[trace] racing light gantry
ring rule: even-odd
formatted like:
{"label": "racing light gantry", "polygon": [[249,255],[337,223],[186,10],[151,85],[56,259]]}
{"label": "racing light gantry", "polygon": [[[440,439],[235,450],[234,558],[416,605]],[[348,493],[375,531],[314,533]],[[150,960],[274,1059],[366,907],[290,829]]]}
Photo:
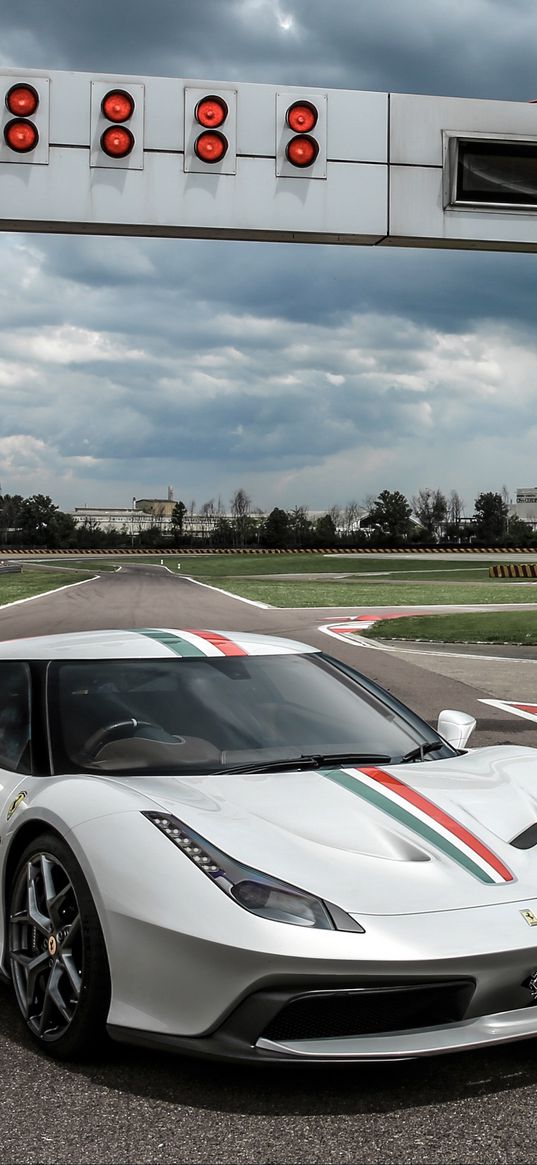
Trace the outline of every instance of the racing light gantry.
{"label": "racing light gantry", "polygon": [[537,250],[537,105],[532,104],[331,89],[279,88],[275,86],[166,78],[4,69],[0,74],[0,230],[244,239],[345,244]]}

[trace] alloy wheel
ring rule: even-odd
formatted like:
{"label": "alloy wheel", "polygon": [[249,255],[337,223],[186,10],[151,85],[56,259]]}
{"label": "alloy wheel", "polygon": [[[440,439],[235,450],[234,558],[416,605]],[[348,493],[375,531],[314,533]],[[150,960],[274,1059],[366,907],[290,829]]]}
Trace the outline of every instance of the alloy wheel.
{"label": "alloy wheel", "polygon": [[83,932],[77,895],[67,871],[57,857],[50,853],[37,853],[28,859],[19,871],[11,900],[9,923],[9,951],[12,975],[19,1006],[29,1028],[40,1041],[53,1042],[64,1036],[75,1018],[82,991],[84,966]]}

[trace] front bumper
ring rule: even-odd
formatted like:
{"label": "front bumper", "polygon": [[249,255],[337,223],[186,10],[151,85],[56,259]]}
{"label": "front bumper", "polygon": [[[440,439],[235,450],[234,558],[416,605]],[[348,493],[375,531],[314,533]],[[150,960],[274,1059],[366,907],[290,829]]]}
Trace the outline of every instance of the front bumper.
{"label": "front bumper", "polygon": [[[527,1001],[525,1006],[483,1015],[468,1016],[476,995],[476,981],[458,978],[454,980],[358,987],[308,988],[303,989],[275,987],[255,992],[243,1000],[214,1031],[200,1036],[183,1036],[124,1027],[116,1024],[108,1024],[109,1035],[117,1041],[210,1058],[252,1062],[350,1062],[405,1059],[456,1052],[537,1036],[537,1007],[528,986],[523,986]],[[414,1020],[442,1016],[446,1019],[444,1023],[410,1026]],[[346,1016],[350,1027],[355,1024],[354,1034],[344,1034]],[[308,1036],[308,1024],[318,1033]],[[390,1023],[398,1025],[397,1030],[386,1030]],[[331,1027],[332,1034],[321,1034],[322,1030]],[[355,1031],[359,1024],[371,1030]],[[514,997],[519,999],[522,991],[517,989]],[[404,1028],[405,1015],[410,1025]]]}

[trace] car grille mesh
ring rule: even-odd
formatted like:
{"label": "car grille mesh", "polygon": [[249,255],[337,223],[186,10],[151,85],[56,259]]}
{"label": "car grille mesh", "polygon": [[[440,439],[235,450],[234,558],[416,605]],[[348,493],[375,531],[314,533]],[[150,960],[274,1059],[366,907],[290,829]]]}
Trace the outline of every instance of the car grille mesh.
{"label": "car grille mesh", "polygon": [[329,1039],[394,1032],[415,1028],[447,1025],[463,1018],[475,988],[472,979],[430,984],[416,984],[388,988],[325,992],[313,992],[291,1000],[274,1016],[263,1033],[264,1038],[276,1041]]}

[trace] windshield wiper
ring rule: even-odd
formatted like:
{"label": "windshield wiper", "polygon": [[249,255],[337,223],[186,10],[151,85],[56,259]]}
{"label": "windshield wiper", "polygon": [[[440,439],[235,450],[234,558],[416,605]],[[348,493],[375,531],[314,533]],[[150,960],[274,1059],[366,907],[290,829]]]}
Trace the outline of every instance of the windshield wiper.
{"label": "windshield wiper", "polygon": [[437,741],[429,742],[418,746],[405,754],[398,763],[402,764],[416,761],[420,761],[429,753],[439,750],[445,746],[445,742],[440,740]]}
{"label": "windshield wiper", "polygon": [[219,770],[225,775],[246,772],[259,773],[292,769],[296,770],[345,765],[384,764],[391,762],[392,758],[388,755],[353,753],[344,753],[320,754],[307,754],[264,762],[250,762],[226,768]]}

